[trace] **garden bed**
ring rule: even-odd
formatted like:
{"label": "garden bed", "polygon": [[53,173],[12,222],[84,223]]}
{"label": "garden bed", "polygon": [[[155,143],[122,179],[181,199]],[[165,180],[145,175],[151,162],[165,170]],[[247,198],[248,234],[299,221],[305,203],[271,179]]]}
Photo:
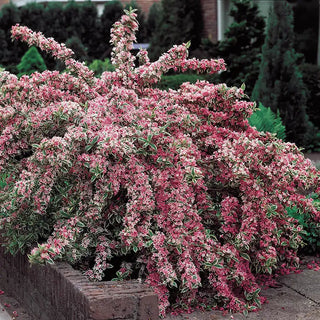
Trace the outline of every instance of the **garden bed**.
{"label": "garden bed", "polygon": [[0,285],[2,290],[12,295],[25,306],[35,319],[44,320],[96,320],[119,319],[158,319],[158,296],[148,287],[135,281],[115,282],[90,282],[79,271],[75,270],[69,265],[65,263],[57,263],[53,265],[42,266],[36,265],[30,265],[26,257],[20,254],[14,256],[5,253],[2,247],[0,253],[1,268],[0,269]]}

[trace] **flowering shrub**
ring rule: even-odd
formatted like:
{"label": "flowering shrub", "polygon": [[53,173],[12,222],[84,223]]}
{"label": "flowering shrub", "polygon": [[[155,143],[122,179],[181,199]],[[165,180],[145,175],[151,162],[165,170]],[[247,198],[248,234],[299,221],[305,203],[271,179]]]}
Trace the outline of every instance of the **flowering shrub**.
{"label": "flowering shrub", "polygon": [[128,12],[113,26],[111,40],[113,44],[112,62],[116,69],[114,72],[104,72],[99,79],[84,65],[72,59],[72,51],[39,33],[18,25],[12,28],[13,37],[39,47],[65,62],[69,72],[61,74],[55,71],[47,71],[19,78],[7,72],[0,72],[1,91],[0,118],[0,168],[6,175],[6,184],[0,192],[2,237],[5,245],[12,253],[33,247],[29,255],[31,262],[43,263],[61,259],[74,262],[84,257],[94,257],[94,265],[86,273],[92,279],[101,280],[112,259],[130,254],[135,259],[129,264],[124,263],[116,273],[118,279],[127,279],[139,265],[139,276],[152,286],[159,296],[161,315],[169,307],[216,306],[235,310],[253,310],[260,306],[259,286],[256,280],[257,273],[270,273],[281,265],[298,263],[296,252],[301,241],[300,230],[297,220],[288,216],[286,207],[296,207],[309,212],[310,220],[319,221],[319,213],[302,191],[319,186],[319,175],[294,144],[282,143],[269,133],[260,133],[248,125],[248,118],[255,108],[253,103],[243,101],[244,90],[200,81],[195,84],[185,83],[177,90],[162,91],[152,86],[161,79],[161,75],[170,70],[208,72],[213,73],[226,69],[223,60],[205,60],[187,59],[187,44],[175,46],[154,63],[150,63],[146,51],[141,50],[138,55],[139,67],[130,51],[138,27],[135,12]]}

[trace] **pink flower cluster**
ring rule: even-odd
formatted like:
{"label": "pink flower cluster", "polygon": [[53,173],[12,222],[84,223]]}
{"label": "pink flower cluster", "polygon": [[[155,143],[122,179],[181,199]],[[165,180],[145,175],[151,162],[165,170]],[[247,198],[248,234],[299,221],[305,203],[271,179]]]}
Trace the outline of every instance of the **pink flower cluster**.
{"label": "pink flower cluster", "polygon": [[[13,36],[50,53],[65,62],[73,74],[48,71],[18,78],[6,72],[0,72],[0,171],[7,174],[6,185],[0,192],[0,225],[5,243],[12,252],[34,246],[29,256],[31,261],[41,263],[61,259],[73,262],[84,257],[94,257],[95,266],[86,272],[90,278],[101,280],[113,257],[130,255],[135,257],[135,264],[145,266],[143,277],[159,294],[160,314],[164,315],[172,300],[173,306],[195,307],[199,303],[237,311],[245,309],[253,310],[261,305],[260,288],[256,274],[269,274],[284,264],[290,267],[298,262],[297,250],[301,242],[301,228],[296,220],[288,217],[286,208],[295,206],[309,212],[314,221],[319,221],[320,216],[312,201],[305,196],[305,191],[319,189],[319,173],[293,144],[284,143],[268,133],[260,133],[250,127],[247,120],[254,110],[254,104],[244,100],[244,90],[200,81],[195,84],[185,83],[177,90],[162,91],[152,86],[169,70],[208,72],[217,72],[225,69],[224,61],[188,59],[187,44],[175,46],[155,62],[150,63],[146,50],[138,54],[141,66],[135,68],[135,58],[130,51],[138,26],[135,12],[128,12],[113,27],[111,40],[114,45],[112,61],[116,68],[116,72],[106,72],[97,80],[88,69],[71,58],[72,52],[54,41],[21,26],[13,26]],[[117,275],[121,278],[131,273],[123,266]]]}

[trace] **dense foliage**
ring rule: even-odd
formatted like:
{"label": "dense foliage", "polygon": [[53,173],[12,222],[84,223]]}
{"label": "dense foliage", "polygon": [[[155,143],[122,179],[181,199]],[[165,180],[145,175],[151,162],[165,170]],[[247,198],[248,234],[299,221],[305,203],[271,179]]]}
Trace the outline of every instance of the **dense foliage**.
{"label": "dense foliage", "polygon": [[109,1],[105,3],[105,5],[104,10],[100,18],[100,31],[103,35],[104,36],[103,41],[96,43],[96,44],[99,48],[100,53],[100,57],[105,57],[110,56],[111,51],[112,49],[110,46],[110,34],[109,29],[110,31],[112,27],[115,22],[122,16],[123,12],[123,7],[120,1],[114,0],[113,1]]}
{"label": "dense foliage", "polygon": [[19,63],[21,58],[23,54],[22,51],[21,46],[19,46],[17,42],[11,42],[11,35],[10,31],[12,26],[20,22],[20,15],[19,10],[16,6],[9,4],[11,5],[5,5],[1,8],[0,15],[0,37],[2,46],[0,52],[0,63],[2,66],[6,66],[7,70],[16,70],[15,66]]}
{"label": "dense foliage", "polygon": [[[305,254],[318,254],[320,247],[320,223],[312,220],[308,212],[300,211],[298,207],[287,208],[289,216],[294,218],[298,220],[300,225],[304,228],[301,231],[302,240],[304,241],[304,245],[300,250]],[[312,197],[315,206],[320,210],[320,200],[318,194],[311,194],[310,197]]]}
{"label": "dense foliage", "polygon": [[297,62],[297,55],[293,47],[294,36],[292,20],[293,21],[292,9],[286,1],[282,0],[274,2],[274,7],[268,20],[267,34],[262,51],[262,59],[259,76],[254,88],[252,95],[253,99],[260,102],[265,106],[270,107],[273,112],[279,112],[286,129],[287,140],[295,143],[299,146],[305,146],[310,143],[309,138],[313,129],[312,125],[308,120],[306,113],[306,105],[307,101],[306,92],[306,88],[302,80],[302,76],[298,69]]}
{"label": "dense foliage", "polygon": [[249,0],[233,0],[230,15],[233,19],[233,22],[225,32],[225,39],[219,42],[219,54],[226,62],[228,66],[228,70],[220,75],[222,81],[231,86],[239,86],[243,83],[246,84],[247,93],[251,95],[253,88],[258,77],[261,58],[261,50],[265,37],[264,33],[265,25],[265,21],[263,17],[259,15],[258,5]]}
{"label": "dense foliage", "polygon": [[114,71],[114,68],[112,64],[111,63],[110,59],[106,58],[104,61],[96,59],[91,62],[88,67],[89,69],[93,71],[95,76],[98,77],[100,77],[104,71]]}
{"label": "dense foliage", "polygon": [[307,106],[306,110],[310,120],[316,127],[320,128],[320,67],[316,65],[308,64],[300,64],[299,69],[302,74],[302,78],[304,83],[308,88],[307,95]]}
{"label": "dense foliage", "polygon": [[[7,70],[14,72],[16,67],[26,50],[26,46],[16,41],[12,42],[10,30],[12,25],[19,23],[28,27],[35,31],[41,31],[46,37],[54,37],[57,41],[65,43],[72,44],[71,49],[77,54],[79,59],[86,59],[90,62],[95,59],[104,59],[110,56],[112,48],[109,42],[110,38],[110,30],[113,24],[119,19],[123,12],[123,6],[120,1],[109,1],[105,2],[104,8],[101,16],[98,16],[96,4],[90,1],[77,2],[75,1],[69,1],[65,4],[52,2],[46,4],[33,2],[25,4],[24,6],[18,7],[11,3],[3,6],[0,12],[0,44],[2,44],[0,55],[0,65],[5,66]],[[138,8],[138,21],[143,32],[139,36],[139,42],[148,42],[147,38],[150,33],[141,9],[133,1],[127,5]],[[50,69],[63,70],[64,66],[45,55],[43,57],[49,70]]]}
{"label": "dense foliage", "polygon": [[24,55],[21,60],[21,61],[17,66],[17,68],[19,72],[18,76],[25,75],[23,74],[29,75],[37,71],[40,72],[44,71],[47,69],[44,61],[42,57],[38,51],[36,47],[33,46],[29,48],[29,49]]}
{"label": "dense foliage", "polygon": [[189,73],[185,74],[181,74],[165,75],[161,77],[161,80],[157,85],[158,88],[164,90],[174,89],[175,90],[179,89],[182,84],[186,82],[193,83],[197,82],[199,80],[205,80],[205,75],[201,74],[198,74]]}
{"label": "dense foliage", "polygon": [[307,63],[316,64],[317,62],[318,41],[319,37],[318,35],[319,29],[319,9],[320,4],[318,0],[310,0],[306,1],[295,1],[295,4],[293,8],[294,12],[294,20],[295,42],[295,48],[298,53],[303,53]]}
{"label": "dense foliage", "polygon": [[130,277],[138,267],[138,275],[159,294],[160,312],[163,316],[168,306],[217,306],[234,310],[254,310],[261,305],[260,288],[256,280],[257,273],[270,273],[277,268],[294,265],[299,261],[296,254],[301,241],[299,221],[288,216],[287,208],[297,207],[303,212],[308,212],[310,221],[319,221],[319,213],[311,200],[305,197],[305,190],[319,187],[319,175],[294,144],[284,143],[268,133],[260,133],[250,126],[247,119],[253,112],[254,104],[244,100],[244,90],[222,84],[216,85],[203,81],[182,84],[179,90],[163,91],[152,86],[161,79],[161,75],[171,70],[207,72],[212,73],[226,69],[223,60],[205,60],[187,59],[188,52],[186,44],[175,46],[151,64],[146,51],[141,50],[138,55],[140,66],[135,68],[135,58],[130,52],[138,26],[135,12],[128,12],[113,26],[111,38],[113,44],[112,63],[117,70],[103,73],[101,78],[95,78],[92,71],[72,58],[72,51],[54,41],[19,25],[12,28],[13,36],[48,52],[64,62],[70,72],[62,73],[46,71],[19,78],[7,72],[0,72],[0,170],[7,175],[6,184],[0,191],[0,220],[3,242],[12,253],[32,249],[29,256],[31,262],[50,263],[58,259],[74,262],[86,257],[94,257],[94,265],[85,273],[92,279],[100,280],[111,265],[112,257],[131,258],[130,264],[123,265],[115,274],[121,279]]}
{"label": "dense foliage", "polygon": [[156,27],[150,41],[150,58],[155,59],[161,54],[167,50],[175,44],[180,44],[184,42],[191,41],[191,50],[200,46],[203,28],[203,21],[201,5],[201,0],[161,0],[161,9],[155,23]]}

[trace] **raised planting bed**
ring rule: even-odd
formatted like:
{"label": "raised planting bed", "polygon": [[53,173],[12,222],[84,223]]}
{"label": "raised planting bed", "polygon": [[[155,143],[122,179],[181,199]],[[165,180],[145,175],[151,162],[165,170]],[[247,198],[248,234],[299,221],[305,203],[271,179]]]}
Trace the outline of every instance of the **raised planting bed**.
{"label": "raised planting bed", "polygon": [[149,287],[136,281],[114,282],[110,281],[104,282],[91,282],[79,271],[75,270],[69,265],[65,263],[57,263],[53,265],[40,266],[38,265],[30,265],[26,257],[20,254],[14,256],[5,253],[4,249],[0,247],[0,288],[20,301],[34,317],[34,319],[45,320],[96,320],[119,319],[158,319],[158,297]]}

